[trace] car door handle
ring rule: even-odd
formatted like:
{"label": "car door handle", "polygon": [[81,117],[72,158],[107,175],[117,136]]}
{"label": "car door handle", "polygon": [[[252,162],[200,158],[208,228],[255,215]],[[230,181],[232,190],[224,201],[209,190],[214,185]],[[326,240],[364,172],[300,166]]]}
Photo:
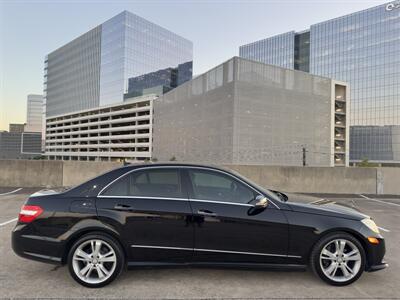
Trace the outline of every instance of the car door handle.
{"label": "car door handle", "polygon": [[122,204],[118,204],[114,206],[115,211],[116,210],[125,211],[132,211],[135,209],[131,206]]}
{"label": "car door handle", "polygon": [[216,217],[217,215],[217,214],[211,211],[207,210],[199,210],[198,209],[197,214],[207,216]]}

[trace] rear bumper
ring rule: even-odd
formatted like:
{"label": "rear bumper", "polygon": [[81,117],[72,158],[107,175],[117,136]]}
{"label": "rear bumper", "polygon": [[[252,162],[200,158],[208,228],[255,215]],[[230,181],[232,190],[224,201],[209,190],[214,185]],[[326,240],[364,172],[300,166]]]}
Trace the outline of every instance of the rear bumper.
{"label": "rear bumper", "polygon": [[62,264],[62,252],[64,243],[56,239],[36,235],[28,234],[27,230],[24,230],[26,224],[17,224],[12,233],[12,248],[15,253],[19,256],[29,259],[52,264]]}

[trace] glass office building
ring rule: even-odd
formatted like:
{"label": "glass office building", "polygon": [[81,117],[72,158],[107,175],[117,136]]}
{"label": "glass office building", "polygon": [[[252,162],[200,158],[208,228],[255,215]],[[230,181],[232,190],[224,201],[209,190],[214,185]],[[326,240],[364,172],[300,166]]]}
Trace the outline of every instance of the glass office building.
{"label": "glass office building", "polygon": [[188,62],[180,65],[175,68],[168,68],[164,69],[138,76],[134,77],[128,79],[128,92],[124,96],[125,99],[133,97],[142,96],[148,94],[156,94],[158,95],[163,94],[171,90],[181,84],[187,81],[187,78],[191,78],[192,74],[192,62]]}
{"label": "glass office building", "polygon": [[[385,163],[396,163],[396,159],[400,154],[396,152],[400,145],[391,145],[394,155],[388,155],[388,144],[381,142],[382,138],[376,138],[377,133],[389,135],[397,134],[397,130],[389,130],[387,126],[400,125],[400,9],[396,1],[316,24],[311,25],[310,29],[300,33],[291,32],[286,34],[292,37],[294,43],[286,42],[287,47],[294,48],[293,55],[294,64],[292,68],[347,82],[350,86],[350,141],[350,160],[355,162],[365,159]],[[240,56],[268,63],[276,64],[282,66],[279,62],[281,55],[282,48],[276,48],[269,44],[274,38],[264,40],[246,45],[240,47]],[[394,142],[400,140],[394,136],[384,140]],[[291,49],[284,50],[291,53]],[[270,58],[276,56],[275,60]]]}
{"label": "glass office building", "polygon": [[43,96],[41,95],[35,95],[31,94],[27,96],[27,121],[25,129],[26,132],[42,132],[42,120],[43,100]]}
{"label": "glass office building", "polygon": [[[387,166],[400,162],[400,126],[396,125],[391,126],[354,126],[352,127],[350,143],[350,155],[354,157],[370,157],[372,162],[380,162],[384,161]],[[378,156],[379,160],[375,159]]]}
{"label": "glass office building", "polygon": [[290,69],[294,69],[294,50],[295,34],[294,30],[289,32],[285,33],[265,39],[248,44],[240,47],[239,56],[249,59]]}
{"label": "glass office building", "polygon": [[[192,42],[172,32],[127,11],[125,11],[77,38],[46,56],[45,66],[44,94],[46,106],[46,117],[51,117],[59,115],[123,102],[129,90],[129,79],[142,76],[153,81],[143,85],[148,90],[144,91],[136,91],[139,95],[155,91],[161,80],[154,80],[157,71],[171,68],[176,70],[177,75],[176,86],[192,78]],[[147,74],[153,74],[153,76],[144,76]]]}

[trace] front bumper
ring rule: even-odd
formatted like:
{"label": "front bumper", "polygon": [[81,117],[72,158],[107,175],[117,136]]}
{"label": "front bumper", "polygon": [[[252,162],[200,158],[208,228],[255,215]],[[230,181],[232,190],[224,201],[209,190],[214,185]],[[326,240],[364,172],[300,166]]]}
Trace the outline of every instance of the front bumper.
{"label": "front bumper", "polygon": [[384,256],[386,251],[385,246],[385,241],[382,236],[378,237],[377,237],[379,241],[379,244],[372,244],[367,241],[369,240],[366,241],[367,245],[366,251],[367,259],[366,271],[369,272],[379,271],[388,267],[388,265],[384,260]]}
{"label": "front bumper", "polygon": [[369,272],[373,272],[385,269],[386,268],[389,266],[386,262],[382,262],[381,264],[373,265],[369,267],[366,271]]}

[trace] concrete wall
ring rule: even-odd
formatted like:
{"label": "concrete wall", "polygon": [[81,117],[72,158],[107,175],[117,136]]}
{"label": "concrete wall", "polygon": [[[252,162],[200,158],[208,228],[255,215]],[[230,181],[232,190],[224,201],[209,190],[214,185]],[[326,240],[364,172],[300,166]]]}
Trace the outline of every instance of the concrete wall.
{"label": "concrete wall", "polygon": [[[229,168],[238,172],[244,176],[252,180],[261,186],[288,192],[324,193],[375,194],[377,190],[377,170],[373,168],[340,168],[318,167],[287,167],[265,166],[241,165],[226,165],[225,167]],[[400,176],[400,168],[397,171]],[[400,193],[399,188],[396,193]]]}
{"label": "concrete wall", "polygon": [[63,174],[63,162],[61,161],[28,160],[0,160],[0,186],[5,187],[49,187],[62,186]]}
{"label": "concrete wall", "polygon": [[63,186],[71,186],[76,185],[90,179],[102,174],[110,170],[120,167],[122,163],[114,162],[104,162],[98,163],[79,161],[81,162],[68,161],[64,161],[63,164],[62,176],[63,178]]}
{"label": "concrete wall", "polygon": [[0,160],[0,187],[56,187],[76,185],[103,173],[107,171],[121,166],[120,163],[103,162],[99,163],[88,162],[56,161],[34,160]]}
{"label": "concrete wall", "polygon": [[173,157],[180,161],[221,164],[271,165],[280,166],[303,166],[303,148],[306,148],[306,163],[310,166],[333,166],[334,131],[333,127],[334,121],[333,109],[334,105],[332,97],[333,83],[331,79],[312,75],[307,73],[282,68],[235,57],[154,100],[153,156],[160,160],[168,160]]}
{"label": "concrete wall", "polygon": [[234,117],[233,94],[234,90],[232,66],[228,67],[229,63],[225,63],[198,77],[170,91],[154,101],[154,115],[153,138],[153,156],[162,161],[166,161],[174,157],[181,161],[186,161],[208,163],[221,163],[228,164],[233,162],[233,127]]}
{"label": "concrete wall", "polygon": [[288,166],[302,166],[302,148],[305,147],[307,151],[306,160],[308,166],[333,166],[333,131],[334,117],[332,109],[334,106],[331,92],[333,88],[331,79],[312,75],[308,73],[290,70],[243,59],[234,58],[235,72],[234,109],[234,158],[232,164]]}
{"label": "concrete wall", "polygon": [[[319,167],[289,167],[242,165],[224,165],[225,168],[229,168],[236,171],[260,185],[269,188],[289,192],[322,193],[365,194],[395,194],[400,195],[400,186],[397,181],[400,176],[400,168],[341,168]],[[112,169],[122,166],[122,163],[100,162],[24,160],[0,160],[0,187],[49,187],[70,186],[78,184]]]}
{"label": "concrete wall", "polygon": [[377,185],[378,193],[381,194],[400,194],[400,168],[394,168],[386,167],[384,168],[378,168],[377,171],[377,179],[378,187]]}

